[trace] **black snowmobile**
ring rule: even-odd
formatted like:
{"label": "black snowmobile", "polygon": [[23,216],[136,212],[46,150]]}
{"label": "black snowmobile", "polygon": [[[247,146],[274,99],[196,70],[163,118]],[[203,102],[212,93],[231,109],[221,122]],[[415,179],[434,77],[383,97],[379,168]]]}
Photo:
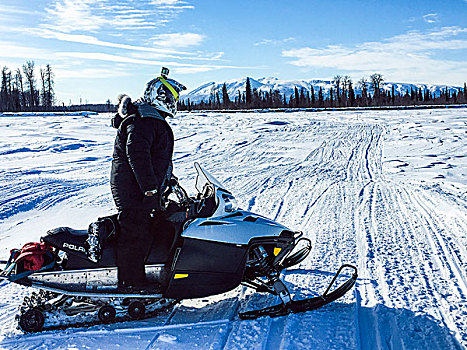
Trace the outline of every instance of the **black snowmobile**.
{"label": "black snowmobile", "polygon": [[[316,309],[341,297],[354,286],[357,276],[357,270],[354,266],[345,264],[339,269],[322,296],[295,301],[280,278],[280,271],[304,261],[311,249],[311,242],[303,235],[264,217],[237,208],[235,197],[217,180],[195,162],[198,175],[196,181],[197,197],[190,197],[174,178],[164,196],[166,205],[166,219],[154,219],[154,245],[146,259],[146,278],[154,283],[154,290],[124,294],[117,289],[117,274],[115,250],[116,238],[119,229],[116,215],[102,218],[90,225],[88,230],[76,230],[66,227],[49,230],[39,243],[29,244],[28,249],[13,250],[10,259],[0,277],[22,285],[38,288],[39,292],[25,298],[18,317],[19,327],[26,332],[37,332],[45,328],[56,327],[92,320],[98,322],[108,323],[124,319],[138,319],[174,304],[181,300],[209,296],[229,291],[242,284],[261,292],[277,295],[281,301],[278,305],[238,314],[240,319],[253,319],[263,316],[279,316]],[[352,276],[340,286],[330,291],[344,267],[352,270]]]}

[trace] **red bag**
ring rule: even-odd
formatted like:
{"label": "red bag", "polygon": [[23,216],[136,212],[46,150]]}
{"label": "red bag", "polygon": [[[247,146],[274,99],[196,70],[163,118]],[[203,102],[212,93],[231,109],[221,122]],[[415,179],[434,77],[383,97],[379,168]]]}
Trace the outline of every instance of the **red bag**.
{"label": "red bag", "polygon": [[37,243],[31,242],[24,245],[19,252],[15,257],[15,262],[16,264],[22,260],[24,261],[23,264],[25,270],[36,271],[42,268],[44,264],[44,255],[47,251],[51,251],[51,247],[44,243]]}

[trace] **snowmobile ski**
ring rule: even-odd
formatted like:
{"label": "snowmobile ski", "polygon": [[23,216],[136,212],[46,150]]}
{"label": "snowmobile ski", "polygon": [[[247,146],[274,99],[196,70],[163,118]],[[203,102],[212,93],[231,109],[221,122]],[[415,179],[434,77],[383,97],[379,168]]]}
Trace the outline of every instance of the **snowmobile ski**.
{"label": "snowmobile ski", "polygon": [[[291,313],[297,313],[309,311],[317,309],[338,299],[347,293],[354,285],[358,276],[356,267],[348,264],[344,264],[338,270],[325,292],[320,296],[299,300],[291,300],[272,306],[261,309],[239,313],[239,318],[243,320],[250,320],[265,316],[274,317],[284,316]],[[344,268],[350,268],[354,270],[353,274],[347,281],[331,292],[329,291]]]}

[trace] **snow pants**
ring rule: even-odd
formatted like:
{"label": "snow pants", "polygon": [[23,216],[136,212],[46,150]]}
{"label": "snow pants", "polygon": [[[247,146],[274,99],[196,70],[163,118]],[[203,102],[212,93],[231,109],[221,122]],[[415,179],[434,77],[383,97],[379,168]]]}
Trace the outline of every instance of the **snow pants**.
{"label": "snow pants", "polygon": [[137,286],[146,283],[145,270],[145,259],[149,252],[153,241],[153,236],[151,233],[151,228],[153,224],[153,220],[150,216],[150,210],[146,209],[124,209],[120,211],[118,218],[120,229],[117,239],[117,256],[118,278],[119,284]]}

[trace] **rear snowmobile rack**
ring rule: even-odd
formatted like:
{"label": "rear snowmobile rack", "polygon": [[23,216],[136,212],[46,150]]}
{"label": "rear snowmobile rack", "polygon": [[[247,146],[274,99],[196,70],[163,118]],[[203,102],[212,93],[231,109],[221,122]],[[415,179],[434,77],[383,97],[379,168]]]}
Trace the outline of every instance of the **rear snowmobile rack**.
{"label": "rear snowmobile rack", "polygon": [[[346,294],[354,285],[358,276],[357,269],[355,266],[348,264],[344,264],[339,269],[332,279],[325,292],[321,296],[300,300],[292,300],[288,290],[281,280],[278,279],[272,286],[276,293],[280,297],[282,302],[279,304],[261,309],[239,313],[239,318],[243,320],[250,320],[265,316],[276,317],[287,315],[291,313],[297,313],[314,310],[334,301]],[[341,272],[344,268],[349,268],[354,271],[351,277],[347,281],[331,292],[329,292]]]}

